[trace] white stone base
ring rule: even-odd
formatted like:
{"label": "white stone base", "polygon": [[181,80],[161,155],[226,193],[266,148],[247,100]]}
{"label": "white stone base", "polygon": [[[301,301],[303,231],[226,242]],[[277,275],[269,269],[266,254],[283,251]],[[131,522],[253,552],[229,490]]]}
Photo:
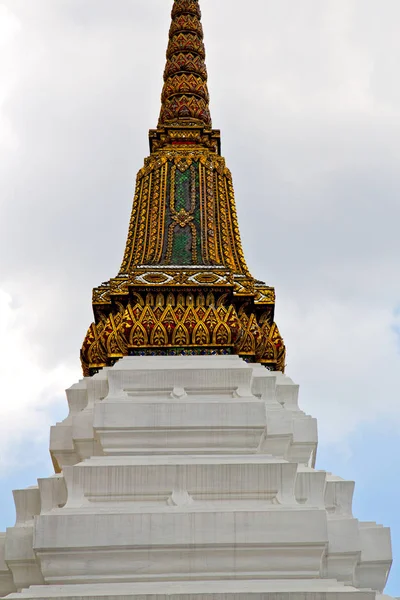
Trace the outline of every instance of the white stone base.
{"label": "white stone base", "polygon": [[70,412],[66,420],[52,428],[50,447],[54,462],[63,473],[38,481],[38,486],[14,492],[18,522],[0,537],[0,597],[45,599],[170,600],[337,600],[355,596],[363,600],[374,600],[385,586],[392,560],[389,530],[375,523],[361,523],[352,516],[353,483],[314,468],[317,443],[316,421],[298,409],[298,386],[281,373],[271,373],[259,365],[249,365],[237,357],[204,357],[126,358],[92,378],[86,378],[66,391]]}

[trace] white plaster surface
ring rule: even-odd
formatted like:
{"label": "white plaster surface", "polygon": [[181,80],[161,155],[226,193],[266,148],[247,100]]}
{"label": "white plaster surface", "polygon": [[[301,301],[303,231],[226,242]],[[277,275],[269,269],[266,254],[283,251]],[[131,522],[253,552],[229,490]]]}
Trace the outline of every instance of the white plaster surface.
{"label": "white plaster surface", "polygon": [[51,429],[50,448],[54,460],[63,473],[38,481],[38,486],[14,492],[17,516],[16,524],[0,536],[0,597],[37,599],[178,600],[347,600],[350,596],[365,600],[381,599],[392,561],[389,529],[378,524],[360,522],[351,514],[354,483],[314,468],[317,443],[316,421],[302,412],[298,405],[298,386],[282,373],[271,373],[259,365],[249,365],[237,357],[128,357],[91,378],[85,378],[66,391],[70,415]]}

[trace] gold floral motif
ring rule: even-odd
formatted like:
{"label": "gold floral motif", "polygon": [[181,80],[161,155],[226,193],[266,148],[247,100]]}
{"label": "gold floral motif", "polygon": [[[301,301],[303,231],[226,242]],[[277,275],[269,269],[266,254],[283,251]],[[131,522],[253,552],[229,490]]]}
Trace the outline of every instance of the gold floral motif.
{"label": "gold floral motif", "polygon": [[193,344],[197,346],[206,346],[210,344],[210,333],[203,322],[199,322],[195,327],[192,334]]}
{"label": "gold floral motif", "polygon": [[228,344],[232,334],[229,328],[226,324],[222,322],[218,325],[216,327],[213,333],[213,342],[217,345],[223,345]]}
{"label": "gold floral motif", "polygon": [[136,323],[133,328],[130,334],[129,341],[129,346],[140,347],[148,345],[148,335],[145,329],[141,323]]}
{"label": "gold floral motif", "polygon": [[172,343],[177,346],[180,347],[188,346],[190,342],[190,338],[188,330],[181,324],[179,324],[173,334],[172,339]]}
{"label": "gold floral motif", "polygon": [[158,324],[153,330],[151,334],[150,341],[150,345],[153,346],[164,346],[168,344],[168,336],[167,332],[165,328],[162,324]]}

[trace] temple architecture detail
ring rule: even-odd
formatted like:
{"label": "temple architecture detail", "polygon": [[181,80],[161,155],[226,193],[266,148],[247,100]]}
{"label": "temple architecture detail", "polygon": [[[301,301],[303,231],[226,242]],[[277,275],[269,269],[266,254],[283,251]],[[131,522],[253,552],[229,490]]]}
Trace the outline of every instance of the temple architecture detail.
{"label": "temple architecture detail", "polygon": [[123,356],[238,354],[250,362],[258,362],[272,370],[285,370],[285,346],[274,320],[275,290],[252,277],[246,264],[241,243],[231,174],[220,152],[220,131],[212,129],[200,8],[196,0],[179,0],[173,6],[158,128],[149,132],[150,154],[138,174],[126,247],[120,271],[117,276],[93,290],[94,323],[90,326],[82,347],[81,356],[84,375],[92,375],[105,366],[111,366]]}
{"label": "temple architecture detail", "polygon": [[199,0],[174,0],[158,128],[150,131],[150,155],[138,174],[125,253],[119,274],[93,291],[94,320],[80,350],[84,377],[67,390],[68,416],[50,429],[50,451],[55,473],[27,489],[15,490],[16,523],[0,535],[0,599],[27,600],[381,600],[392,562],[390,529],[377,523],[357,521],[352,510],[354,483],[315,468],[318,441],[316,420],[302,411],[298,401],[299,387],[285,373],[285,347],[274,320],[275,289],[253,278],[245,263],[239,233],[231,175],[220,153],[220,134],[211,124]]}

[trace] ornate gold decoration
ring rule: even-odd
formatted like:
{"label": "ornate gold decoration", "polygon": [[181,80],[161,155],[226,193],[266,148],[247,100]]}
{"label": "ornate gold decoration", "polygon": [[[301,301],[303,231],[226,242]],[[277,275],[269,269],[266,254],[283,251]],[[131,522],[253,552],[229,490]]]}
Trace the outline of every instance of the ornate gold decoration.
{"label": "ornate gold decoration", "polygon": [[164,86],[162,94],[162,106],[159,121],[159,126],[184,120],[196,122],[211,129],[211,118],[209,108],[209,95],[207,85],[207,71],[204,63],[205,51],[203,40],[203,29],[200,21],[201,15],[198,2],[184,2],[180,0],[174,3],[167,52],[167,62],[164,74]]}
{"label": "ornate gold decoration", "polygon": [[191,14],[197,16],[200,20],[201,14],[199,5],[198,0],[175,0],[172,10],[172,20],[176,19],[179,15],[184,14]]}
{"label": "ornate gold decoration", "polygon": [[264,285],[256,284],[255,289],[255,300],[254,300],[256,304],[268,304],[275,305],[275,292],[274,288],[271,288]]}
{"label": "ornate gold decoration", "polygon": [[[192,264],[219,265],[224,266],[233,272],[251,277],[246,264],[242,248],[235,206],[234,194],[230,171],[226,167],[224,159],[206,148],[191,150],[177,148],[158,150],[147,159],[144,166],[138,174],[126,249],[120,272],[129,273],[135,265],[166,263],[171,264],[172,255],[173,231],[176,223],[190,226],[194,239],[198,235],[193,223],[193,214],[198,208],[201,243],[201,257],[194,252]],[[190,169],[191,180],[198,179],[197,189],[192,183],[191,204],[188,210],[182,209],[176,211],[175,200],[176,172],[184,173]],[[165,234],[168,236],[168,252],[164,261],[162,255]],[[166,207],[171,211],[173,220],[166,231]]]}
{"label": "ornate gold decoration", "polygon": [[160,292],[155,298],[153,294],[136,294],[136,303],[129,301],[124,309],[121,304],[115,314],[111,313],[97,324],[90,327],[81,351],[82,364],[85,376],[92,374],[102,367],[112,365],[116,359],[129,354],[169,354],[171,349],[183,354],[220,353],[236,353],[248,359],[256,360],[274,369],[284,367],[284,347],[277,326],[258,319],[255,312],[237,311],[232,303],[224,304],[227,295],[221,296],[222,302],[216,302],[213,295],[206,299],[202,291],[166,295]]}
{"label": "ornate gold decoration", "polygon": [[84,374],[89,375],[129,354],[238,354],[248,361],[258,361],[272,370],[285,370],[285,347],[274,320],[275,290],[253,278],[247,267],[241,243],[231,174],[220,154],[220,132],[211,128],[201,13],[198,0],[174,0],[158,127],[149,133],[150,155],[138,173],[124,257],[118,276],[92,290],[95,321],[89,328],[81,350],[81,357]]}

